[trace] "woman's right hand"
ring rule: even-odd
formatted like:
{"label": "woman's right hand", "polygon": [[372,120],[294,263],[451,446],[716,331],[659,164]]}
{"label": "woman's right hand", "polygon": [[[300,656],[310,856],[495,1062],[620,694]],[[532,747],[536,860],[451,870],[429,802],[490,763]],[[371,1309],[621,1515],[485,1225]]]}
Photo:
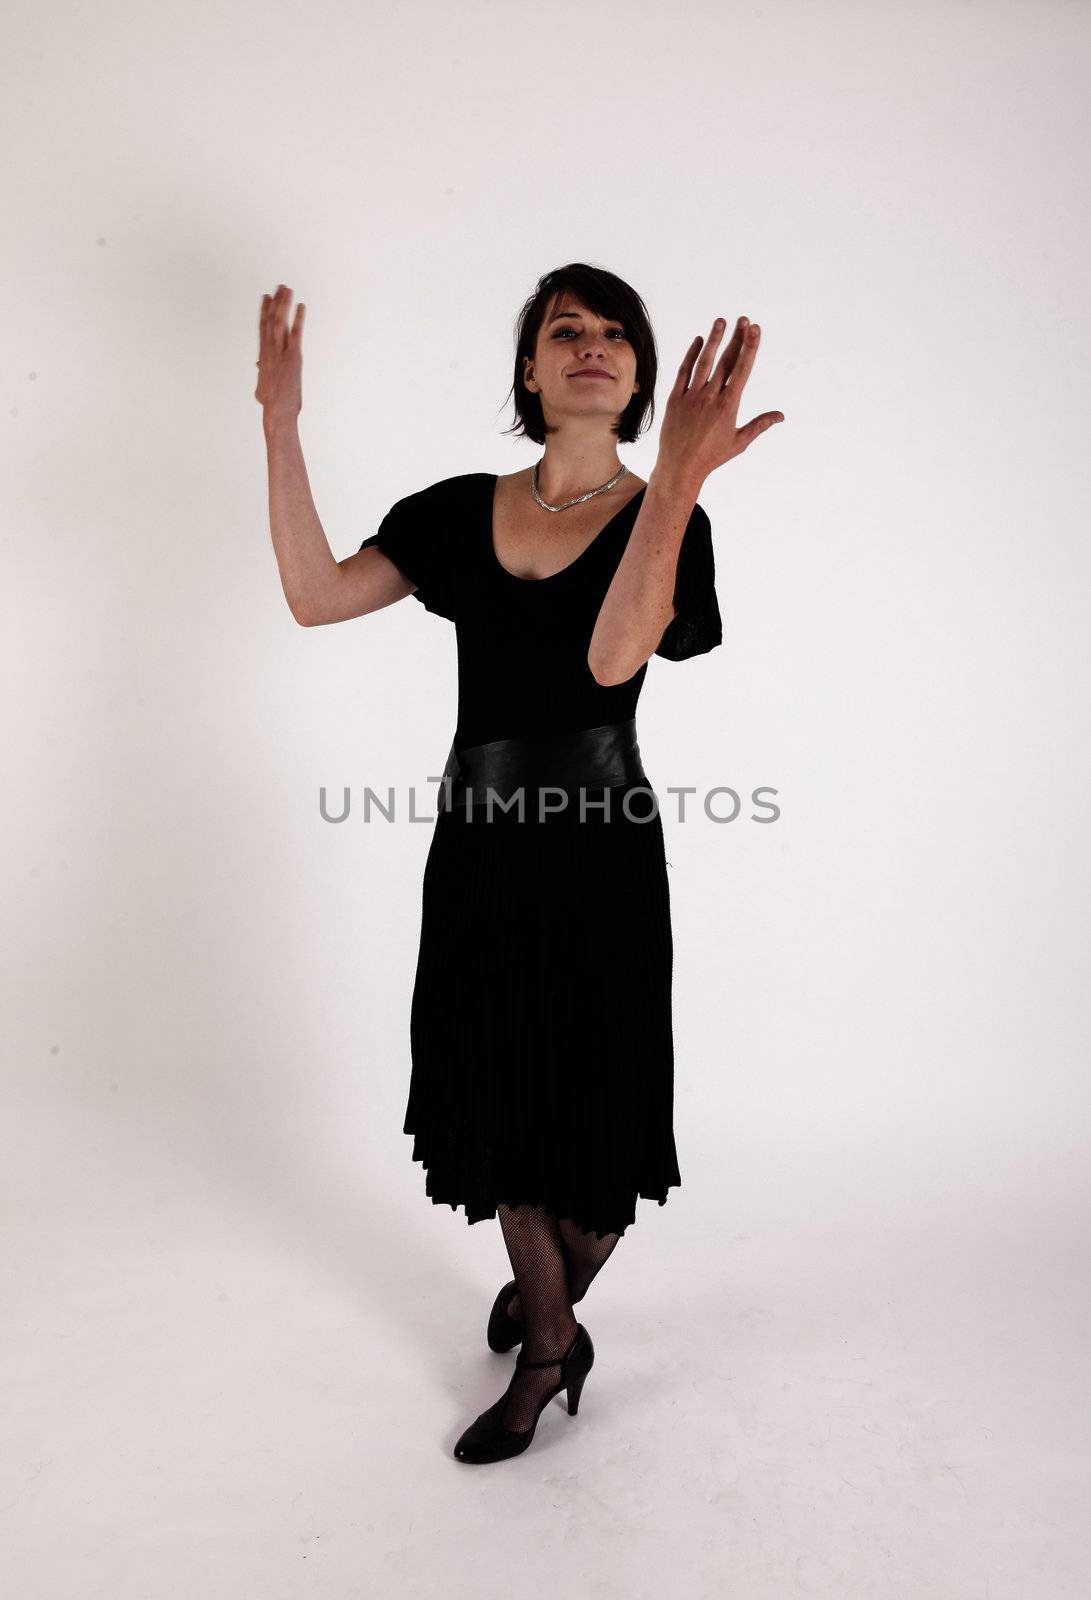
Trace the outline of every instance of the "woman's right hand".
{"label": "woman's right hand", "polygon": [[302,358],[301,341],[306,308],[303,302],[298,303],[293,324],[289,329],[288,320],[292,290],[279,284],[273,296],[263,294],[260,312],[258,374],[255,397],[263,407],[265,427],[274,421],[295,420],[302,408],[301,379]]}

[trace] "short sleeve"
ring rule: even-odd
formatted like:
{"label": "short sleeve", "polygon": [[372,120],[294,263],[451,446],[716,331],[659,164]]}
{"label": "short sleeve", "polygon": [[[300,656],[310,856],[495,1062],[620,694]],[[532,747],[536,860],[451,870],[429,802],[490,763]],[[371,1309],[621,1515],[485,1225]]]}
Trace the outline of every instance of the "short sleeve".
{"label": "short sleeve", "polygon": [[378,547],[416,587],[412,593],[429,611],[454,621],[454,598],[451,565],[451,542],[447,516],[431,490],[422,490],[399,499],[385,515],[377,532],[364,540],[359,548]]}
{"label": "short sleeve", "polygon": [[680,660],[709,651],[722,643],[722,622],[715,589],[715,567],[711,526],[707,513],[698,503],[693,510],[679,549],[674,598],[677,614],[668,624],[654,653],[668,660]]}

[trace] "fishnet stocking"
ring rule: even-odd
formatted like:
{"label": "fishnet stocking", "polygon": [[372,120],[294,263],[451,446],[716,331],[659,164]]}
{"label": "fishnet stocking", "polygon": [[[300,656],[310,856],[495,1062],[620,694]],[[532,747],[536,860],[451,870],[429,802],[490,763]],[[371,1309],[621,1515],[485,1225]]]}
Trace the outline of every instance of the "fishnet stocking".
{"label": "fishnet stocking", "polygon": [[[600,1239],[592,1232],[583,1231],[571,1218],[560,1218],[558,1224],[566,1256],[566,1281],[569,1303],[574,1305],[583,1299],[592,1281],[612,1252],[621,1235],[612,1232]],[[521,1298],[517,1292],[508,1303],[508,1314],[517,1317],[521,1316]]]}
{"label": "fishnet stocking", "polygon": [[[542,1206],[521,1205],[514,1208],[501,1204],[496,1207],[525,1319],[525,1334],[522,1347],[528,1360],[541,1361],[555,1354],[560,1358],[577,1333],[578,1324],[568,1295],[565,1246],[557,1220]],[[514,1371],[501,1417],[502,1427],[523,1432],[532,1425],[540,1399],[559,1382],[561,1361],[544,1368]]]}
{"label": "fishnet stocking", "polygon": [[611,1254],[621,1235],[617,1233],[609,1233],[601,1240],[592,1232],[585,1232],[570,1218],[561,1218],[558,1223],[566,1248],[568,1259],[567,1281],[571,1303],[575,1304],[583,1298],[591,1282]]}

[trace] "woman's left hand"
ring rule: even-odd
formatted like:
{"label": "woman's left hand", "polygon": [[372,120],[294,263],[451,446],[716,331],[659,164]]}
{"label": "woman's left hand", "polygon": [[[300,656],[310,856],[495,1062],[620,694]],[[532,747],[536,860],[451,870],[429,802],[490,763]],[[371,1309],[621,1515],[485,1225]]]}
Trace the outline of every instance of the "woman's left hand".
{"label": "woman's left hand", "polygon": [[707,343],[698,336],[688,348],[669,397],[660,434],[657,468],[700,487],[711,471],[743,452],[758,435],[785,417],[778,411],[765,412],[741,427],[735,426],[743,389],[753,367],[760,336],[759,326],[740,316],[730,340],[714,370],[709,372],[726,323],[716,318]]}

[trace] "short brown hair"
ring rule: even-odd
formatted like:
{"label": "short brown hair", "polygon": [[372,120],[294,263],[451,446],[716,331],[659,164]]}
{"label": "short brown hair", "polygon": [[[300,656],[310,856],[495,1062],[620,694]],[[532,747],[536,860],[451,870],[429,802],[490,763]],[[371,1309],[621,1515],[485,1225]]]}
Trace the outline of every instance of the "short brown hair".
{"label": "short brown hair", "polygon": [[540,396],[526,389],[523,380],[524,357],[533,358],[544,315],[553,297],[568,290],[588,309],[604,319],[620,320],[636,354],[636,379],[640,387],[635,391],[615,427],[618,443],[633,442],[654,417],[654,394],[658,364],[655,338],[643,300],[628,283],[605,269],[578,262],[559,267],[543,275],[517,318],[513,398],[517,422],[503,431],[526,437],[543,445],[547,431]]}

